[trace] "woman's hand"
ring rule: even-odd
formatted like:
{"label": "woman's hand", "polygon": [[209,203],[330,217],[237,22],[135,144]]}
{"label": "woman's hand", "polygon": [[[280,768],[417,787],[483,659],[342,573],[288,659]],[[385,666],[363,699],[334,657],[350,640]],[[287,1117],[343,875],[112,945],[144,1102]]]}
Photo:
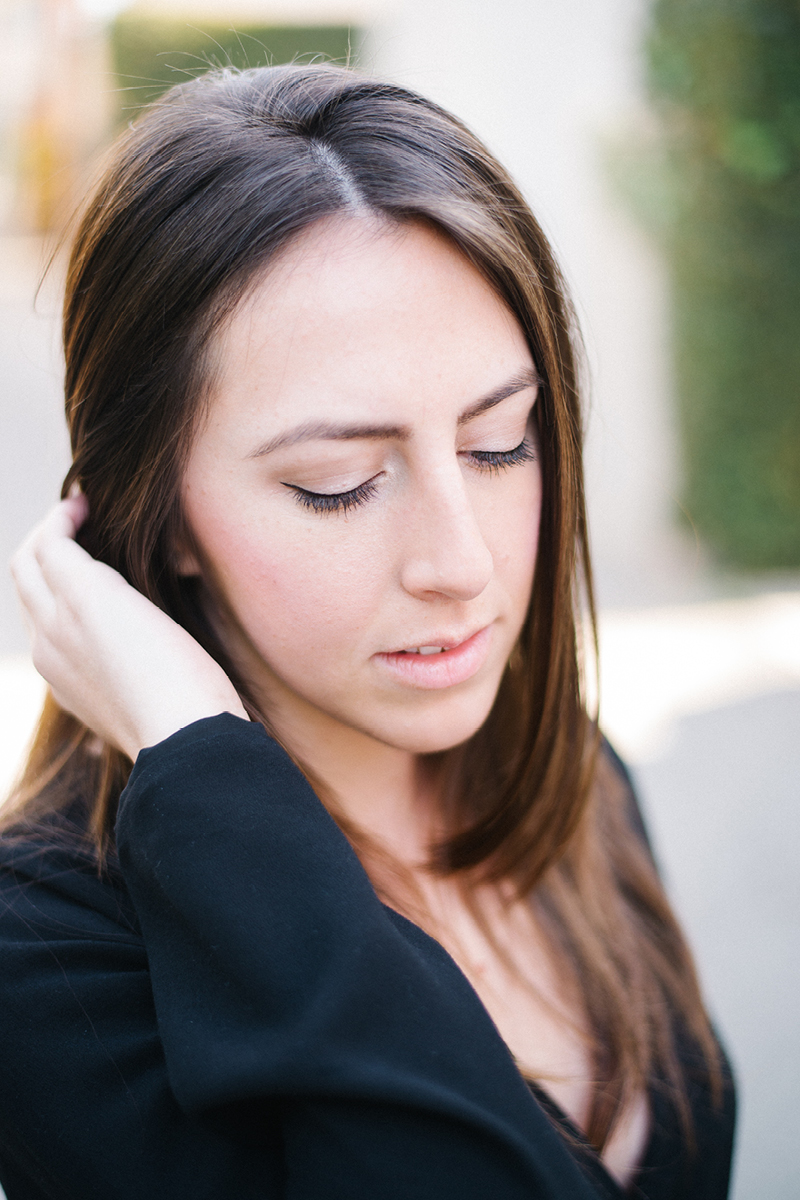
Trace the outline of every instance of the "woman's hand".
{"label": "woman's hand", "polygon": [[57,702],[104,739],[118,746],[134,761],[140,749],[155,744],[193,721],[225,711],[248,719],[240,698],[223,670],[188,633],[131,586],[115,570],[91,558],[73,539],[88,513],[86,498],[78,495],[59,503],[21,545],[10,565],[30,629],[34,665],[49,684]]}

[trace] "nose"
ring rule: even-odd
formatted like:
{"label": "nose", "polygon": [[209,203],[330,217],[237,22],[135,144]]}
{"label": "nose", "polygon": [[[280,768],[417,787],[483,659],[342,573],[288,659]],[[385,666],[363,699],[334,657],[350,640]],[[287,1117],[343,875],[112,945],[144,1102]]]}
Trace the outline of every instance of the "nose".
{"label": "nose", "polygon": [[480,596],[487,586],[494,571],[493,557],[481,531],[460,470],[456,468],[428,479],[428,485],[420,493],[406,526],[404,538],[405,553],[401,571],[402,587],[410,594],[423,599],[431,599],[438,596],[465,602]]}

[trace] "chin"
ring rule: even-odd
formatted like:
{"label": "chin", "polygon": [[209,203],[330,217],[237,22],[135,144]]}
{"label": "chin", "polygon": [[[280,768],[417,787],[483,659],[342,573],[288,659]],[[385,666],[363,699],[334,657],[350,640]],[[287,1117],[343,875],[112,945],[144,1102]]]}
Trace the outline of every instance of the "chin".
{"label": "chin", "polygon": [[425,711],[411,718],[407,715],[393,726],[389,721],[377,737],[386,744],[413,754],[434,754],[450,750],[468,741],[485,724],[495,698],[493,694],[489,701],[479,705],[442,705],[442,712]]}

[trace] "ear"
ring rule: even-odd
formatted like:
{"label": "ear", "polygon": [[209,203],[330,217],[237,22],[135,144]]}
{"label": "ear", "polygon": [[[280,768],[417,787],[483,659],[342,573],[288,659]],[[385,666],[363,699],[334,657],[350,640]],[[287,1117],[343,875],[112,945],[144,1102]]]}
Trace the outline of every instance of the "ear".
{"label": "ear", "polygon": [[177,573],[180,577],[199,577],[203,573],[198,555],[194,547],[193,538],[183,529],[175,539],[174,554]]}
{"label": "ear", "polygon": [[202,573],[196,558],[192,553],[188,551],[177,556],[177,574],[181,577],[199,577]]}

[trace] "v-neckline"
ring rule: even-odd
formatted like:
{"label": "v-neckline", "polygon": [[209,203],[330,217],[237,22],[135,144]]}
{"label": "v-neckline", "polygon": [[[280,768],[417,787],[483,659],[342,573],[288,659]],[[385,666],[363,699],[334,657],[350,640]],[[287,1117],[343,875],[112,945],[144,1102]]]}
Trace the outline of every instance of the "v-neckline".
{"label": "v-neckline", "polygon": [[[639,1172],[639,1167],[635,1172],[628,1188],[624,1188],[609,1171],[594,1148],[580,1129],[546,1090],[528,1077],[523,1076],[534,1098],[553,1121],[560,1126],[568,1138],[568,1144],[581,1168],[588,1176],[591,1182],[599,1189],[604,1200],[632,1200],[638,1193],[636,1182]],[[646,1157],[650,1139],[648,1139],[642,1158]]]}

